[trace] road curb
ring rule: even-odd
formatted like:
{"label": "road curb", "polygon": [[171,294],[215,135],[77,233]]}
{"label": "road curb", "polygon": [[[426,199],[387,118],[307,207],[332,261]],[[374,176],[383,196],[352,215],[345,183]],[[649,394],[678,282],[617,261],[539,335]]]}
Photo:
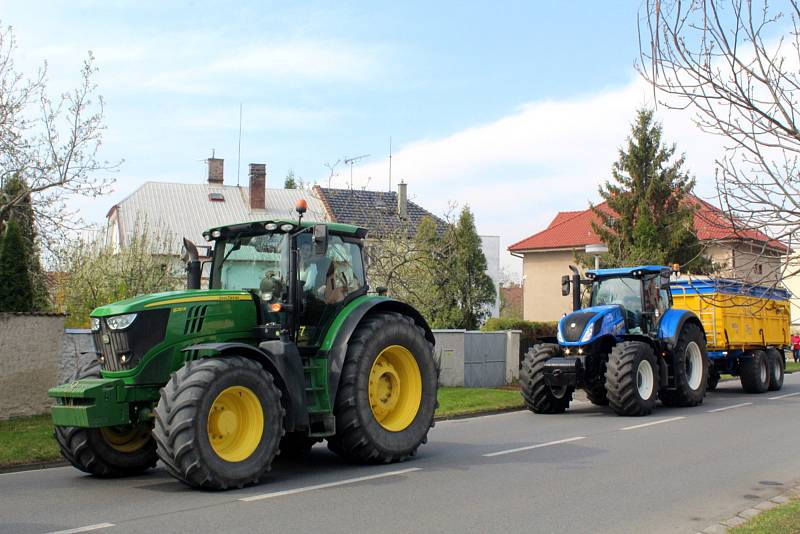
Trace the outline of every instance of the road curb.
{"label": "road curb", "polygon": [[442,421],[464,419],[512,412],[523,411],[527,409],[523,407],[511,407],[509,408],[505,408],[486,411],[479,411],[457,414],[445,416],[435,417],[433,421],[437,422]]}
{"label": "road curb", "polygon": [[19,464],[10,466],[0,467],[0,474],[39,470],[48,468],[68,466],[68,462],[61,460],[55,460],[51,461],[37,462],[31,463]]}
{"label": "road curb", "polygon": [[696,533],[697,534],[726,534],[730,529],[741,525],[765,511],[772,509],[782,504],[789,502],[792,498],[796,498],[800,496],[800,485],[797,485],[777,496],[762,502],[750,508],[743,510],[733,517],[715,523]]}

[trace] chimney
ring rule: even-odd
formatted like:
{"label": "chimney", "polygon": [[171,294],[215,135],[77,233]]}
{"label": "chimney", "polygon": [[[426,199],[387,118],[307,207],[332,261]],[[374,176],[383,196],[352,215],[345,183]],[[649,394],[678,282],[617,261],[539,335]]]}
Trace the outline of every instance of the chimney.
{"label": "chimney", "polygon": [[266,173],[265,164],[250,163],[249,166],[249,186],[250,206],[251,210],[260,209],[265,209],[265,199]]}
{"label": "chimney", "polygon": [[222,185],[224,180],[224,159],[212,157],[207,159],[208,171],[208,183],[213,184]]}
{"label": "chimney", "polygon": [[398,185],[397,190],[397,203],[398,201],[397,211],[398,217],[402,220],[406,220],[408,217],[407,194],[407,184],[401,181]]}

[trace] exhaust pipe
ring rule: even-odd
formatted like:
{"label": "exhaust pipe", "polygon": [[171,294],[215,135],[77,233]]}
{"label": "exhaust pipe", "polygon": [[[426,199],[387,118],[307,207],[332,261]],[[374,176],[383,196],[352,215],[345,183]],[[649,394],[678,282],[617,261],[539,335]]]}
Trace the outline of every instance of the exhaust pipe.
{"label": "exhaust pipe", "polygon": [[579,271],[577,267],[573,265],[569,265],[569,269],[573,272],[572,279],[572,289],[573,311],[581,310],[581,276]]}
{"label": "exhaust pipe", "polygon": [[195,244],[186,238],[183,238],[184,253],[182,258],[186,263],[187,280],[186,285],[187,289],[200,289],[201,285],[201,274],[202,268],[197,248]]}

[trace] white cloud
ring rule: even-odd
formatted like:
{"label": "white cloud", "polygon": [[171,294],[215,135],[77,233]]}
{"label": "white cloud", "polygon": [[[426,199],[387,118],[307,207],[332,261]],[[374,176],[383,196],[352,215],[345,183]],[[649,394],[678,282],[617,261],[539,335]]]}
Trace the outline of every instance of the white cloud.
{"label": "white cloud", "polygon": [[[652,103],[652,92],[640,79],[634,78],[626,86],[572,99],[532,102],[524,105],[511,115],[437,139],[420,140],[407,145],[393,155],[393,182],[403,179],[409,183],[409,194],[423,207],[441,213],[451,201],[470,205],[476,215],[479,232],[489,235],[500,235],[502,248],[545,228],[558,211],[585,209],[590,201],[598,201],[598,184],[609,178],[611,165],[618,155],[618,149],[625,144],[637,108]],[[721,152],[720,139],[703,133],[696,128],[687,113],[661,108],[657,109],[657,119],[664,123],[664,141],[677,143],[678,152],[686,152],[687,168],[698,178],[698,192],[702,195],[712,195],[714,160]],[[368,176],[372,188],[378,180],[384,184],[387,171],[385,162],[374,162],[354,169],[355,185],[365,184]],[[521,270],[520,261],[505,253],[500,255],[502,265],[517,272]]]}

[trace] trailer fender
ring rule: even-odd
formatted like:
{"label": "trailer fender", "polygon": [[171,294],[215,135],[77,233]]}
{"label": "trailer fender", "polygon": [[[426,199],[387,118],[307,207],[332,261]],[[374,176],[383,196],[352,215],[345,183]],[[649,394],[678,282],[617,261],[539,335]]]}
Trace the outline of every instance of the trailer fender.
{"label": "trailer fender", "polygon": [[183,352],[194,350],[203,351],[203,357],[209,357],[231,355],[242,356],[259,362],[273,377],[276,385],[282,393],[281,400],[283,406],[286,411],[284,427],[287,432],[307,429],[309,425],[309,419],[305,404],[304,389],[304,378],[302,362],[295,344],[275,340],[263,342],[257,347],[244,343],[235,342],[215,343],[203,343],[183,348]]}
{"label": "trailer fender", "polygon": [[425,337],[431,344],[435,345],[435,339],[427,322],[417,310],[405,303],[384,297],[377,297],[365,296],[353,302],[340,312],[341,321],[335,321],[326,335],[320,351],[327,351],[329,369],[328,380],[329,391],[331,402],[335,402],[342,370],[350,337],[364,318],[370,314],[382,312],[394,312],[411,317],[425,332]]}
{"label": "trailer fender", "polygon": [[659,324],[659,338],[668,351],[672,351],[678,342],[678,338],[684,326],[687,322],[691,322],[697,325],[705,335],[705,331],[701,322],[697,316],[692,312],[687,310],[672,308],[666,311],[661,318]]}

